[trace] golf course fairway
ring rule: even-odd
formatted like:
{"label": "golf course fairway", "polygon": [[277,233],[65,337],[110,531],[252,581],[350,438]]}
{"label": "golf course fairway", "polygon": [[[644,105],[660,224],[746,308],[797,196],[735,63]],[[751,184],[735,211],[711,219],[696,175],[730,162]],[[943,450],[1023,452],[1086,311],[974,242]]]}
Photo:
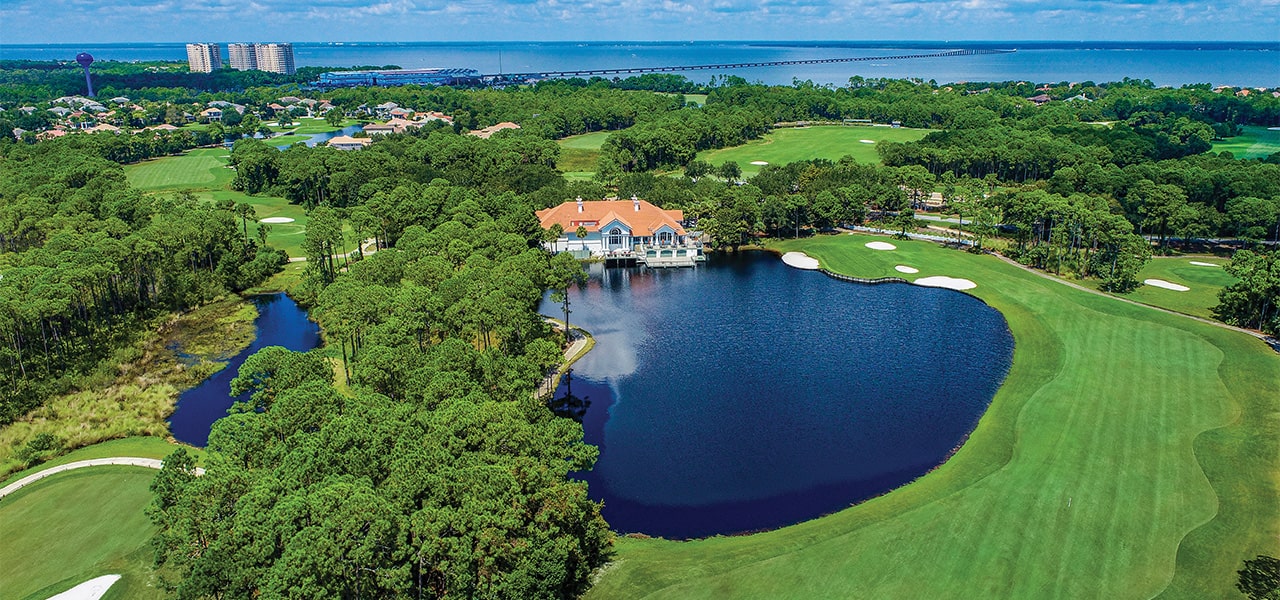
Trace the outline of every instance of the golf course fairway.
{"label": "golf course fairway", "polygon": [[[612,563],[600,576],[587,598],[1234,598],[1236,574],[1244,559],[1280,553],[1280,355],[1249,335],[1069,287],[988,256],[973,255],[925,242],[893,240],[895,251],[874,251],[864,246],[875,237],[835,235],[775,244],[778,252],[802,251],[835,272],[862,277],[901,276],[897,264],[920,270],[905,277],[949,276],[972,280],[977,286],[968,292],[1004,313],[1017,344],[1007,380],[969,439],[946,464],[908,486],[837,513],[783,529],[751,535],[678,542],[655,539],[620,538]],[[920,377],[931,377],[929,365],[917,365]]]}

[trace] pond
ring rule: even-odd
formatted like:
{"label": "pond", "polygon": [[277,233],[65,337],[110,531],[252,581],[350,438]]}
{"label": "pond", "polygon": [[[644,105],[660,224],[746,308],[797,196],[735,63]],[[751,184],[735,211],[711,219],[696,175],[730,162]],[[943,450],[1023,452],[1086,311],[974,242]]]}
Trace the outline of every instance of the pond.
{"label": "pond", "polygon": [[[336,137],[355,134],[363,130],[361,125],[351,125],[338,130],[314,134],[310,134],[309,138],[303,142],[307,147],[312,147]],[[288,147],[292,144],[277,145],[277,147],[283,149]]]}
{"label": "pond", "polygon": [[[577,475],[589,483],[590,496],[604,502],[603,515],[615,530],[681,539],[777,528],[827,514],[906,484],[944,462],[973,430],[1003,380],[1011,362],[1014,341],[1002,316],[979,300],[960,292],[901,284],[863,285],[837,281],[816,271],[794,270],[769,253],[744,253],[738,256],[715,256],[695,269],[667,270],[607,269],[591,264],[588,285],[571,293],[571,322],[593,333],[597,343],[556,391],[553,407],[581,406],[586,441],[601,448],[594,470]],[[544,299],[542,314],[561,315],[558,305]]]}
{"label": "pond", "polygon": [[203,448],[207,443],[212,424],[224,416],[236,400],[247,400],[247,396],[239,398],[230,397],[230,381],[235,378],[240,367],[248,357],[264,347],[281,346],[293,351],[306,351],[316,347],[320,344],[319,326],[308,319],[307,312],[285,294],[271,294],[250,297],[260,313],[255,323],[257,338],[244,350],[232,358],[226,367],[199,384],[180,395],[174,412],[169,421],[170,429],[176,440]]}

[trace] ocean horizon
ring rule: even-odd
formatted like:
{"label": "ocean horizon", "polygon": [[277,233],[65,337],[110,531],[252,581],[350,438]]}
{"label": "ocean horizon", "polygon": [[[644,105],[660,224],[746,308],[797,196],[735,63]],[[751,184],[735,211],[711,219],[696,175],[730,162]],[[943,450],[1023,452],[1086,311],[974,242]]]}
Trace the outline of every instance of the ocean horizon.
{"label": "ocean horizon", "polygon": [[[454,67],[475,69],[484,73],[502,73],[609,68],[626,68],[863,57],[886,57],[925,50],[986,49],[1017,50],[1012,53],[773,67],[758,67],[680,73],[699,83],[727,74],[766,84],[788,84],[798,81],[843,85],[853,76],[924,79],[938,82],[1026,80],[1041,83],[1092,81],[1149,80],[1156,85],[1208,84],[1256,87],[1280,87],[1280,41],[1032,41],[826,40],[642,41],[513,41],[497,42],[369,41],[293,42],[297,66],[335,67],[395,65],[404,68]],[[185,61],[185,42],[137,42],[69,44],[0,44],[0,59],[71,60],[78,52],[89,52],[99,60],[131,61]]]}

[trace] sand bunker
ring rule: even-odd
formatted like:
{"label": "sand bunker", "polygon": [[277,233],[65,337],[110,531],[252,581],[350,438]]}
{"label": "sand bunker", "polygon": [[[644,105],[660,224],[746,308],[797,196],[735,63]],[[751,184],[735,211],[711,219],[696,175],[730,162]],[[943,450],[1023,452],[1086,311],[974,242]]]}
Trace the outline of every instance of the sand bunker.
{"label": "sand bunker", "polygon": [[895,266],[895,270],[902,273],[913,274],[918,273],[919,270],[910,266],[900,265]]}
{"label": "sand bunker", "polygon": [[52,596],[48,600],[99,600],[115,582],[122,577],[118,573],[95,578],[80,584],[65,592]]}
{"label": "sand bunker", "polygon": [[1190,261],[1190,265],[1200,266],[1217,267],[1221,267],[1221,265],[1217,264],[1198,261]]}
{"label": "sand bunker", "polygon": [[790,266],[801,269],[810,270],[815,270],[819,268],[819,262],[815,259],[802,252],[787,252],[781,256],[784,263]]}
{"label": "sand bunker", "polygon": [[865,243],[865,247],[875,250],[896,250],[896,246],[892,244],[884,242],[876,241]]}
{"label": "sand bunker", "polygon": [[259,220],[260,223],[273,224],[293,223],[295,219],[286,217],[270,217]]}
{"label": "sand bunker", "polygon": [[1189,287],[1174,283],[1159,279],[1144,279],[1144,284],[1165,289],[1182,292],[1189,291]]}
{"label": "sand bunker", "polygon": [[872,144],[877,143],[873,140],[862,139],[860,142],[866,144]]}
{"label": "sand bunker", "polygon": [[765,161],[751,161],[749,164],[757,166],[767,166],[769,163]]}
{"label": "sand bunker", "polygon": [[970,280],[945,276],[933,276],[916,279],[913,283],[920,286],[943,288],[957,290],[967,290],[975,288],[976,284]]}

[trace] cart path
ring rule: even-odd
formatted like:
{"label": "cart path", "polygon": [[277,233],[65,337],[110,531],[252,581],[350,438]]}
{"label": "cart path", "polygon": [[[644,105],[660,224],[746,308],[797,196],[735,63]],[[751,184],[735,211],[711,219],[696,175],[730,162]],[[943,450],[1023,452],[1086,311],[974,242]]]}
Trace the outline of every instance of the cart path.
{"label": "cart path", "polygon": [[[112,465],[132,466],[156,469],[162,469],[163,461],[159,459],[132,457],[110,457],[106,458],[87,459],[59,465],[27,476],[5,487],[0,489],[0,499],[26,486],[58,473],[77,469],[97,466]],[[204,469],[196,467],[195,472],[197,476],[204,474]]]}

